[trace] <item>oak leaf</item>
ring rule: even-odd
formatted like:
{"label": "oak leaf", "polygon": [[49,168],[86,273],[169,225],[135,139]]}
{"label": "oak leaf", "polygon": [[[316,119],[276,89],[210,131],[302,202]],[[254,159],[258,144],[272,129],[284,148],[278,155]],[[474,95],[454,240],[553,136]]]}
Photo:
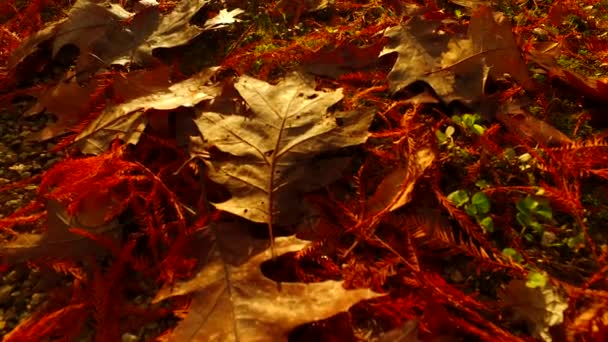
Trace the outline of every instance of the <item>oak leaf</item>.
{"label": "oak leaf", "polygon": [[534,89],[534,84],[529,76],[527,67],[521,57],[509,24],[505,17],[484,6],[480,6],[472,15],[467,35],[462,35],[460,26],[453,28],[455,34],[447,34],[441,28],[443,23],[439,21],[431,21],[415,16],[406,23],[386,29],[385,35],[390,41],[379,56],[397,52],[398,57],[389,75],[389,84],[391,92],[397,92],[418,80],[429,84],[439,96],[448,102],[455,100],[470,102],[477,101],[483,94],[488,75],[494,79],[503,78],[505,73],[509,74],[526,89]]}
{"label": "oak leaf", "polygon": [[[373,112],[355,111],[343,113],[329,113],[328,109],[343,98],[341,89],[329,92],[315,91],[313,85],[299,74],[293,74],[274,85],[246,76],[241,77],[235,84],[235,88],[251,108],[251,116],[229,115],[204,111],[195,121],[207,143],[214,146],[225,154],[207,160],[209,178],[216,182],[225,185],[233,196],[225,202],[214,204],[217,208],[256,222],[287,224],[297,222],[302,209],[301,194],[317,189],[338,178],[349,158],[318,158],[320,153],[358,144],[365,142],[369,134],[367,130],[373,118]],[[202,155],[195,151],[193,155]]]}
{"label": "oak leaf", "polygon": [[122,226],[116,218],[106,223],[105,215],[113,209],[110,198],[101,194],[86,200],[88,207],[84,207],[76,215],[69,215],[65,207],[60,203],[54,200],[48,200],[46,204],[48,215],[46,231],[39,233],[21,233],[12,241],[0,244],[0,261],[16,263],[41,257],[72,258],[77,258],[87,255],[101,253],[104,249],[96,242],[85,236],[75,233],[71,228],[83,229],[91,234],[102,235],[117,238],[122,230]]}
{"label": "oak leaf", "polygon": [[[288,333],[294,328],[302,324],[328,318],[343,311],[360,301],[373,298],[382,295],[367,289],[345,290],[341,282],[332,280],[316,283],[278,283],[266,277],[262,272],[261,265],[272,258],[272,253],[267,247],[270,242],[266,239],[255,239],[245,230],[242,223],[219,223],[206,231],[201,242],[197,242],[200,260],[204,263],[200,271],[192,279],[163,288],[152,302],[158,302],[171,297],[189,294],[193,295],[189,311],[183,321],[179,323],[169,338],[175,341],[241,341],[246,342],[287,341]],[[276,238],[273,250],[279,255],[303,249],[309,242],[291,236]]]}
{"label": "oak leaf", "polygon": [[56,84],[44,87],[39,94],[32,94],[38,97],[38,101],[23,115],[28,116],[38,114],[42,112],[50,113],[55,115],[57,119],[55,122],[48,125],[42,130],[28,137],[33,140],[46,140],[62,134],[69,128],[75,125],[87,116],[92,108],[90,98],[98,86],[98,82],[94,79],[82,86],[78,83],[70,72],[66,79],[60,81]]}
{"label": "oak leaf", "polygon": [[131,46],[132,34],[123,21],[131,17],[132,13],[128,12],[119,5],[108,2],[97,2],[90,0],[78,0],[68,12],[67,18],[50,25],[41,31],[31,36],[22,43],[20,47],[15,50],[9,61],[9,68],[15,67],[27,57],[35,51],[42,42],[53,39],[52,54],[53,59],[63,47],[69,44],[76,46],[80,51],[80,55],[77,61],[77,73],[87,70],[93,65],[97,65],[101,62],[107,63],[127,46]]}
{"label": "oak leaf", "polygon": [[[120,104],[109,106],[76,137],[75,143],[83,153],[98,154],[106,150],[113,139],[121,139],[128,143],[136,144],[146,126],[145,110],[153,109],[165,111],[181,107],[192,107],[203,101],[213,99],[220,91],[218,87],[207,84],[216,69],[211,67],[190,78],[175,84],[168,83],[164,85],[159,81],[155,88],[149,84],[145,87],[137,87],[132,94],[128,93],[122,94],[123,99],[128,100]],[[144,80],[149,79],[144,75],[140,75]]]}
{"label": "oak leaf", "polygon": [[528,68],[522,57],[514,36],[512,32],[512,27],[507,17],[499,12],[493,12],[488,6],[481,6],[473,12],[469,26],[469,36],[472,40],[474,49],[473,52],[477,54],[483,59],[483,63],[489,67],[489,74],[495,79],[503,78],[504,74],[508,74],[521,85],[525,90],[534,90],[535,84],[529,74]]}
{"label": "oak leaf", "polygon": [[[382,56],[396,52],[398,57],[388,77],[390,90],[395,93],[417,81],[423,81],[430,85],[437,94],[448,102],[454,99],[470,100],[480,95],[482,90],[481,70],[468,66],[473,62],[467,59],[473,54],[472,41],[463,36],[451,37],[445,34],[439,34],[440,22],[424,20],[415,16],[409,22],[387,29],[385,35],[390,41],[379,55]],[[453,69],[459,61],[464,61],[465,73],[457,77]]]}
{"label": "oak leaf", "polygon": [[[124,64],[128,63],[147,64],[151,62],[153,50],[160,48],[171,48],[186,44],[203,32],[223,27],[234,21],[233,17],[243,12],[237,9],[230,12],[221,12],[219,17],[210,19],[211,24],[200,27],[190,24],[192,17],[210,0],[182,0],[168,15],[161,15],[158,6],[151,5],[134,14],[109,1],[78,0],[68,13],[67,18],[53,24],[25,40],[20,47],[15,50],[9,62],[9,68],[15,67],[36,50],[41,43],[53,39],[52,56],[55,57],[61,48],[69,44],[76,46],[80,51],[76,67],[77,74],[82,81],[84,74],[93,74],[97,69],[113,64]],[[233,19],[228,21],[227,16]]]}

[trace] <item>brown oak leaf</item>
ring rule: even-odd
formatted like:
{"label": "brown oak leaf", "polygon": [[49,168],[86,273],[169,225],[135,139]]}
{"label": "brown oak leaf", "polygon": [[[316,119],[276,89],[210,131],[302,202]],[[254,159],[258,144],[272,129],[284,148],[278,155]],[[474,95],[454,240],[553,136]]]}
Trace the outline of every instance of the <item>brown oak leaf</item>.
{"label": "brown oak leaf", "polygon": [[[298,221],[302,210],[301,194],[315,190],[338,178],[348,163],[348,158],[318,158],[321,153],[365,142],[369,134],[368,129],[374,114],[369,111],[356,111],[341,113],[330,113],[327,109],[342,99],[342,90],[327,92],[314,90],[314,84],[297,74],[293,74],[274,85],[246,76],[241,77],[235,84],[235,88],[251,108],[252,114],[248,116],[203,112],[195,121],[206,142],[224,153],[207,160],[209,178],[216,182],[225,185],[231,192],[233,198],[221,203],[214,203],[215,207],[253,221],[271,224],[290,224]],[[205,157],[194,150],[193,155]]]}
{"label": "brown oak leaf", "polygon": [[[200,260],[204,264],[199,272],[192,279],[163,288],[157,295],[153,302],[157,302],[176,296],[192,294],[193,298],[187,314],[170,335],[170,340],[179,341],[240,341],[244,342],[287,341],[288,333],[294,328],[302,324],[328,318],[343,311],[362,300],[370,299],[382,295],[367,289],[345,290],[341,282],[332,280],[315,283],[278,283],[266,277],[261,270],[262,263],[272,258],[272,252],[267,248],[269,240],[254,239],[243,227],[243,223],[220,223],[206,230],[202,242],[197,242]],[[302,250],[309,243],[294,236],[276,238],[274,248],[278,255]]]}

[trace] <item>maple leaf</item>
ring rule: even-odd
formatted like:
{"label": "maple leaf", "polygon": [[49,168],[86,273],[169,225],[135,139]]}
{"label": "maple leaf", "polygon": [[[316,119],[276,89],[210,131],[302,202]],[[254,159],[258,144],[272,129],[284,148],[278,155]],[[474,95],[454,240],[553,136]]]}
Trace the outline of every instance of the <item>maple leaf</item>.
{"label": "maple leaf", "polygon": [[[120,104],[109,106],[76,137],[75,143],[83,153],[98,154],[106,150],[114,139],[121,139],[127,143],[136,144],[146,126],[145,111],[150,109],[163,110],[169,110],[181,107],[192,107],[202,101],[214,98],[219,92],[219,87],[206,85],[217,68],[209,68],[190,78],[175,84],[167,83],[163,85],[162,81],[155,77],[158,82],[156,86],[144,83],[145,87],[138,87],[130,92],[122,94],[123,99],[128,100]],[[146,73],[138,76],[145,80],[150,80]],[[130,84],[141,84],[141,79],[140,82]],[[121,85],[122,90],[126,85]]]}
{"label": "maple leaf", "polygon": [[[333,280],[316,283],[278,283],[264,276],[261,269],[262,263],[271,259],[272,253],[267,248],[270,241],[254,239],[241,222],[224,222],[207,228],[202,242],[197,242],[198,246],[210,246],[210,248],[196,248],[201,252],[199,259],[205,263],[200,271],[190,280],[164,287],[152,302],[157,302],[176,296],[192,294],[193,298],[187,315],[171,334],[170,339],[177,341],[287,341],[288,333],[294,328],[305,323],[325,319],[344,311],[359,301],[373,298],[382,295],[367,289],[346,290],[342,286],[342,282]],[[309,242],[291,236],[276,238],[274,248],[279,255],[304,249]]]}
{"label": "maple leaf", "polygon": [[534,336],[545,341],[552,341],[548,328],[563,323],[563,313],[568,307],[567,301],[560,297],[556,288],[552,285],[548,283],[541,287],[536,287],[532,288],[526,285],[526,280],[519,279],[515,279],[510,281],[504,289],[499,293],[499,297],[503,300],[506,306],[511,309],[517,320],[526,322],[529,326]]}
{"label": "maple leaf", "polygon": [[[367,130],[373,117],[373,112],[357,111],[334,114],[326,110],[343,98],[341,89],[329,92],[315,91],[314,86],[300,75],[293,74],[274,85],[246,76],[241,77],[235,84],[235,88],[251,108],[253,113],[248,117],[210,112],[203,112],[195,121],[205,141],[226,154],[207,160],[209,176],[213,181],[225,185],[231,192],[232,198],[224,202],[214,204],[217,208],[254,221],[268,223],[270,230],[273,223],[286,224],[297,222],[303,207],[299,194],[317,189],[336,179],[347,164],[348,158],[316,158],[321,153],[365,142],[369,134]],[[204,156],[196,151],[191,151],[194,155]]]}

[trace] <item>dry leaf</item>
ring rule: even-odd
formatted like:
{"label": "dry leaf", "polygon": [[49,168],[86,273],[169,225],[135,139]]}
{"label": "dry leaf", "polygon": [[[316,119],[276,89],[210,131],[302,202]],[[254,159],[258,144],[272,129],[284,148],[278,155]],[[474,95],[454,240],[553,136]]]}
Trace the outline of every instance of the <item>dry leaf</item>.
{"label": "dry leaf", "polygon": [[[121,139],[128,143],[136,144],[146,126],[145,111],[150,109],[163,110],[169,110],[181,107],[192,107],[202,101],[212,99],[221,91],[216,86],[208,86],[207,83],[216,69],[212,68],[203,71],[196,75],[181,82],[161,88],[161,84],[156,87],[144,88],[138,87],[134,94],[138,96],[118,105],[108,107],[77,136],[75,143],[83,153],[92,154],[98,154],[106,150],[113,139]],[[132,95],[123,93],[123,97]]]}
{"label": "dry leaf", "polygon": [[358,111],[336,114],[328,113],[327,109],[343,98],[341,89],[330,92],[315,91],[313,87],[297,73],[291,76],[274,85],[246,76],[240,78],[234,86],[251,108],[253,113],[249,117],[208,112],[201,113],[195,121],[207,143],[213,145],[227,154],[207,161],[209,176],[213,181],[225,185],[231,192],[232,198],[227,201],[214,204],[217,208],[256,222],[287,224],[297,222],[302,208],[300,194],[317,189],[336,179],[347,164],[347,158],[317,159],[320,153],[366,142],[373,113]]}
{"label": "dry leaf", "polygon": [[374,194],[368,202],[367,209],[368,214],[372,215],[378,212],[386,209],[392,211],[398,209],[409,202],[412,196],[412,192],[418,179],[433,162],[436,157],[430,148],[421,148],[416,154],[410,157],[406,165],[399,165],[387,176],[382,181]]}
{"label": "dry leaf", "polygon": [[566,135],[545,121],[535,118],[532,114],[526,111],[520,106],[516,104],[508,104],[499,112],[496,117],[509,131],[527,140],[549,146],[558,146],[574,142]]}
{"label": "dry leaf", "polygon": [[529,74],[528,68],[521,56],[520,51],[512,31],[511,25],[508,20],[503,14],[492,11],[488,6],[482,6],[473,12],[469,26],[469,35],[473,43],[473,52],[480,54],[484,62],[489,68],[490,76],[496,79],[504,78],[504,74],[508,74],[527,90],[532,90],[536,87]]}
{"label": "dry leaf", "polygon": [[97,253],[103,250],[99,244],[84,236],[71,232],[69,228],[77,228],[84,229],[98,235],[102,234],[117,237],[122,227],[115,218],[110,222],[105,222],[105,215],[113,209],[109,197],[92,197],[88,200],[89,208],[84,207],[74,216],[69,216],[63,206],[55,200],[47,200],[47,206],[48,218],[46,231],[42,233],[22,233],[14,240],[0,245],[0,260],[4,263],[8,262],[15,263],[42,257],[74,258]]}
{"label": "dry leaf", "polygon": [[70,128],[78,123],[88,115],[91,108],[90,97],[97,87],[97,82],[93,80],[82,87],[69,73],[67,79],[59,82],[57,84],[44,89],[38,97],[38,102],[24,114],[26,116],[40,113],[44,111],[53,114],[57,117],[57,121],[47,126],[40,132],[32,135],[29,139],[38,140],[46,140],[55,137],[64,133]]}
{"label": "dry leaf", "polygon": [[378,61],[377,57],[380,52],[382,47],[380,44],[376,44],[364,47],[359,47],[353,44],[347,43],[338,46],[332,49],[325,47],[316,53],[305,62],[305,70],[316,75],[327,76],[337,78],[343,74],[372,66]]}
{"label": "dry leaf", "polygon": [[237,9],[229,12],[222,11],[218,17],[210,19],[209,24],[202,28],[189,23],[192,18],[210,0],[195,0],[181,1],[168,15],[161,15],[158,6],[145,6],[136,14],[130,13],[118,5],[108,1],[78,0],[70,10],[67,18],[31,36],[14,52],[8,65],[12,69],[34,52],[41,43],[54,38],[52,48],[54,57],[64,45],[72,44],[79,48],[80,52],[76,68],[79,80],[84,79],[98,69],[113,64],[123,64],[130,63],[147,64],[151,62],[153,49],[161,48],[171,48],[186,44],[203,32],[223,27],[235,21],[234,17],[243,11]]}
{"label": "dry leaf", "polygon": [[[449,102],[454,99],[471,100],[481,95],[482,75],[482,69],[477,67],[474,60],[469,58],[473,53],[473,48],[470,40],[455,37],[453,38],[439,32],[440,22],[429,21],[414,17],[408,23],[387,29],[385,36],[389,38],[391,42],[382,50],[380,57],[394,52],[398,53],[398,57],[388,77],[391,92],[397,92],[416,81],[423,81],[429,84],[437,94]],[[454,68],[460,64],[460,75],[456,76]]]}
{"label": "dry leaf", "polygon": [[241,21],[235,17],[245,12],[241,9],[236,8],[230,11],[225,10],[227,9],[222,9],[215,17],[210,19],[205,22],[204,27],[206,29],[217,29],[236,22]]}
{"label": "dry leaf", "polygon": [[568,307],[567,301],[560,297],[556,288],[548,283],[542,288],[531,288],[526,286],[526,280],[514,279],[499,293],[499,297],[503,300],[505,305],[513,312],[516,320],[520,320],[526,322],[531,329],[534,336],[545,341],[553,341],[549,332],[549,328],[563,322],[563,313]]}
{"label": "dry leaf", "polygon": [[497,79],[508,73],[526,89],[532,89],[534,85],[529,76],[527,68],[521,57],[509,24],[503,16],[496,14],[486,7],[482,6],[472,14],[467,38],[459,34],[448,34],[440,29],[441,22],[428,20],[415,16],[405,24],[389,28],[384,35],[390,39],[390,43],[385,47],[380,56],[396,52],[399,56],[389,75],[389,84],[391,92],[396,92],[416,81],[425,81],[447,102],[454,100],[473,102],[479,100],[483,92],[487,76]]}
{"label": "dry leaf", "polygon": [[[13,53],[9,62],[9,68],[13,68],[36,50],[39,44],[50,39],[55,39],[52,49],[52,54],[54,58],[61,48],[68,44],[72,44],[79,48],[81,55],[90,54],[104,60],[105,56],[112,54],[117,47],[122,48],[120,45],[129,39],[130,34],[122,22],[133,15],[118,5],[107,2],[99,3],[92,0],[78,0],[68,12],[68,17],[50,26],[26,39]],[[81,67],[85,66],[85,61],[81,59],[78,63]],[[109,42],[110,37],[113,41],[114,49]],[[104,48],[111,48],[107,51],[99,50]]]}
{"label": "dry leaf", "polygon": [[[200,258],[205,264],[198,274],[192,279],[161,290],[153,302],[157,302],[167,298],[192,293],[193,297],[188,314],[178,325],[168,339],[175,341],[211,341],[226,342],[237,341],[248,342],[287,341],[287,335],[294,328],[302,324],[328,318],[346,310],[359,301],[381,296],[367,289],[345,290],[340,281],[326,281],[318,283],[278,283],[264,276],[261,270],[261,264],[271,259],[271,251],[263,248],[268,246],[268,240],[257,240],[252,238],[243,227],[242,223],[229,224],[223,223],[209,229],[205,246],[210,246],[208,238],[214,240],[210,248],[198,249],[201,253]],[[309,243],[291,236],[276,239],[274,248],[278,255],[301,250]]]}

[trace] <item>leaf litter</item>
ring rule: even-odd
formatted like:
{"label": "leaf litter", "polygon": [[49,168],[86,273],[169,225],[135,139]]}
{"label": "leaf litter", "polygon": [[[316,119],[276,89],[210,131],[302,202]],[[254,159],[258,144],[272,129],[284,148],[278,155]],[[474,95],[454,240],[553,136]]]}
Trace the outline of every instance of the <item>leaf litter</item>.
{"label": "leaf litter", "polygon": [[[9,67],[15,69],[50,42],[52,58],[66,45],[75,45],[80,51],[73,72],[40,96],[30,113],[55,112],[59,120],[42,139],[56,136],[94,110],[91,98],[100,92],[113,98],[103,102],[97,116],[79,128],[72,145],[81,153],[99,155],[86,164],[94,170],[113,154],[135,159],[104,185],[115,191],[110,202],[104,197],[84,199],[70,192],[61,199],[75,201],[67,209],[48,201],[49,229],[45,234],[23,234],[2,246],[2,254],[12,262],[41,257],[77,257],[102,241],[90,232],[109,227],[149,248],[118,261],[142,271],[143,255],[165,267],[159,279],[183,279],[175,283],[166,282],[153,302],[171,305],[185,295],[193,301],[169,336],[181,340],[284,340],[297,326],[331,317],[362,301],[380,296],[366,288],[383,288],[393,295],[377,298],[385,308],[374,312],[394,329],[379,339],[415,340],[452,334],[489,340],[498,336],[520,340],[498,313],[460,291],[473,285],[458,274],[467,271],[455,260],[462,255],[475,260],[478,274],[486,271],[494,289],[503,284],[497,309],[513,313],[528,326],[522,334],[549,341],[553,329],[565,329],[568,304],[548,281],[541,290],[520,280],[534,264],[533,235],[561,235],[580,228],[580,235],[563,240],[599,259],[581,213],[580,186],[593,174],[603,177],[601,162],[605,145],[600,138],[579,142],[525,108],[530,106],[522,94],[534,96],[544,106],[538,74],[533,78],[523,55],[590,101],[603,103],[603,83],[556,65],[546,52],[530,53],[521,49],[508,20],[482,2],[453,1],[471,9],[469,22],[454,14],[416,10],[403,24],[386,16],[366,44],[345,40],[337,47],[315,51],[306,71],[334,79],[314,79],[300,72],[281,77],[226,76],[237,64],[208,69],[190,77],[174,77],[167,67],[137,70],[138,65],[152,65],[154,50],[186,45],[204,32],[230,26],[241,20],[251,25],[231,48],[238,57],[242,41],[252,42],[255,23],[239,8],[217,10],[200,27],[191,23],[195,13],[213,1],[181,1],[165,16],[154,2],[135,7],[134,14],[112,3],[79,0],[62,20],[29,37],[13,54]],[[284,283],[271,280],[262,273],[261,264],[287,252],[332,264],[324,253],[331,254],[340,262],[339,272],[365,289],[345,290],[341,281]],[[189,151],[169,150],[180,158],[171,167],[152,163],[163,159],[169,142],[153,135],[148,119],[171,127],[172,111],[178,118],[177,138],[191,142]],[[314,212],[321,241],[306,242],[293,236],[274,238],[274,231],[305,225],[312,214],[302,198],[310,196],[314,205],[334,204],[330,213]],[[533,208],[510,205],[522,191],[530,203],[539,203],[531,195],[545,199],[564,215],[572,215],[572,221],[558,228],[536,216]],[[291,7],[283,2],[277,6],[290,11],[289,18],[313,21],[346,5],[326,3]],[[172,254],[188,238],[196,242],[199,270],[187,280],[189,261],[174,255],[160,257],[156,248],[165,242]],[[422,81],[443,102],[399,100],[402,90]],[[444,194],[458,180],[469,198],[484,198],[483,213],[467,200],[455,207]],[[270,239],[255,239],[242,228],[247,223],[230,224],[229,214],[267,225]],[[441,129],[444,141],[414,144],[416,130],[404,123],[411,120],[430,131]],[[132,211],[145,229],[136,232],[118,222],[116,208]],[[491,113],[481,118],[442,106],[455,100],[473,113],[490,102]],[[102,309],[112,301],[100,297],[84,308],[94,307],[96,322],[109,322]],[[530,226],[519,227],[505,215],[515,210],[526,213]],[[447,260],[454,263],[449,284],[442,279],[443,269],[433,264]],[[396,53],[396,61],[390,71],[374,58]],[[147,201],[136,183],[148,179],[154,199]],[[480,224],[489,218],[501,223],[500,229],[483,233]],[[435,218],[416,216],[418,206],[434,206]],[[208,222],[195,234],[186,227],[196,219],[185,212]],[[97,84],[101,67],[113,73],[110,84]],[[357,145],[364,145],[381,163],[362,157]],[[377,43],[387,22],[393,24],[383,32],[389,44]],[[533,308],[512,301],[522,296],[528,299]],[[559,26],[564,15],[553,15],[550,23]],[[398,12],[404,8],[386,0],[386,6]],[[458,333],[445,327],[445,321],[464,330]],[[432,316],[418,314],[429,308],[439,308]],[[405,146],[410,147],[408,153],[388,152]],[[494,277],[503,270],[512,280]],[[600,279],[600,269],[585,287]],[[512,136],[496,134],[504,127]],[[455,179],[446,183],[442,173]],[[357,83],[372,86],[357,90]],[[515,140],[518,146],[502,148]],[[108,286],[116,283],[109,273]],[[120,74],[111,65],[122,65]],[[194,108],[186,114],[180,107]],[[66,244],[75,247],[67,254]],[[305,32],[296,26],[291,32]],[[469,175],[460,175],[463,166]],[[365,302],[359,307],[374,308]]]}

